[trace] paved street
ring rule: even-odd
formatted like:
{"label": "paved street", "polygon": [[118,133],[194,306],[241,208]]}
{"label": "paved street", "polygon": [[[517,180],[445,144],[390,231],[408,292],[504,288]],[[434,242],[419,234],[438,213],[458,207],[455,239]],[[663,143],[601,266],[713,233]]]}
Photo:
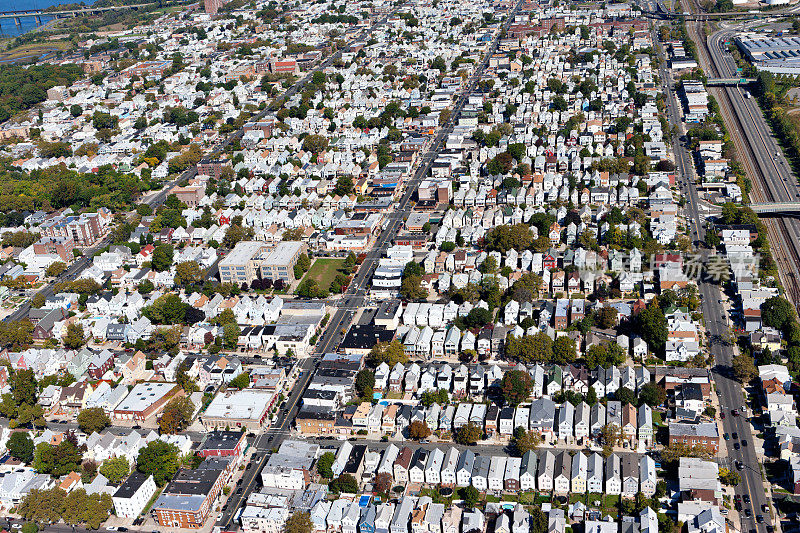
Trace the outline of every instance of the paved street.
{"label": "paved street", "polygon": [[[497,34],[486,52],[483,60],[463,88],[455,104],[449,119],[439,130],[429,149],[421,159],[421,163],[414,175],[405,185],[405,190],[399,202],[398,208],[388,215],[388,222],[359,268],[317,344],[314,356],[300,361],[301,376],[289,395],[285,409],[281,410],[277,421],[258,442],[258,450],[265,450],[278,447],[287,435],[300,404],[300,400],[307,387],[317,363],[322,354],[334,352],[356,314],[355,310],[364,307],[371,276],[385,250],[392,242],[401,228],[405,217],[410,212],[412,199],[420,183],[427,175],[444,141],[453,130],[467,97],[473,90],[489,63],[489,59],[498,48],[501,31]],[[244,489],[241,495],[234,494],[229,501],[226,510],[216,524],[226,529],[234,528],[233,520],[238,509],[256,485],[255,481],[266,460],[264,455],[257,461],[257,466],[250,469],[250,481],[243,482]],[[503,25],[503,30],[507,29],[519,7],[519,1],[509,14]],[[385,16],[380,23],[386,21]]]}
{"label": "paved street", "polygon": [[[731,435],[735,432],[739,435],[741,446],[739,450],[734,449],[734,439],[724,442],[730,461],[741,461],[743,468],[740,472],[743,482],[735,488],[735,493],[742,496],[746,494],[751,498],[753,514],[749,519],[742,514],[743,531],[764,531],[771,521],[767,515],[763,524],[756,524],[755,516],[761,513],[761,506],[767,502],[761,476],[761,466],[756,456],[750,426],[743,416],[732,416],[731,409],[740,409],[744,401],[740,384],[731,378],[731,365],[735,348],[727,342],[728,322],[721,300],[720,286],[704,278],[699,281],[702,309],[714,359],[713,377],[722,412],[726,415],[722,423],[722,431]],[[686,213],[691,227],[691,239],[696,242],[704,239],[704,224],[698,208],[700,204],[694,178],[694,171],[691,156],[680,140],[683,130],[678,111],[680,105],[670,81],[667,86],[667,102],[671,105],[668,114],[670,122],[678,127],[678,131],[672,138],[678,172],[681,181],[680,188],[687,197]],[[661,71],[662,79],[670,79],[663,65]]]}

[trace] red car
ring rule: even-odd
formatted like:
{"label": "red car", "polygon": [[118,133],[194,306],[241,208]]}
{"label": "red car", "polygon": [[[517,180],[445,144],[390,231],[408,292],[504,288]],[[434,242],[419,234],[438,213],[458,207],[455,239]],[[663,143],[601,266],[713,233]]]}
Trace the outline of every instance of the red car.
{"label": "red car", "polygon": [[725,414],[726,413],[722,412],[720,413],[721,419],[725,419]]}

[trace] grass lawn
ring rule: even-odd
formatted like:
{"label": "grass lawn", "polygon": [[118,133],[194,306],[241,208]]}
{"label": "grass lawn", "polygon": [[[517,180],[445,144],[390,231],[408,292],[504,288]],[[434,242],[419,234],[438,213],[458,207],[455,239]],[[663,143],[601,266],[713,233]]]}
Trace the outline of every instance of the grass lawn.
{"label": "grass lawn", "polygon": [[652,411],[652,421],[654,426],[659,426],[663,425],[662,414],[658,411]]}
{"label": "grass lawn", "polygon": [[319,287],[327,290],[333,280],[344,262],[344,259],[336,258],[317,258],[313,263],[303,279],[311,278],[317,281]]}
{"label": "grass lawn", "polygon": [[608,510],[617,508],[619,504],[620,497],[617,495],[608,495],[606,494],[603,499],[603,506]]}
{"label": "grass lawn", "polygon": [[66,51],[70,49],[73,45],[68,41],[50,41],[42,43],[31,43],[16,47],[1,54],[0,57],[3,61],[7,61],[32,56],[39,56],[49,52]]}

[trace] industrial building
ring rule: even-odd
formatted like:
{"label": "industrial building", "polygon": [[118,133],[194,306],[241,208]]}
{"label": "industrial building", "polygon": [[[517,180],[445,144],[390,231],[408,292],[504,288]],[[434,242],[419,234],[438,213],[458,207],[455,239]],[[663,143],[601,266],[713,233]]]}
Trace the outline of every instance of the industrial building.
{"label": "industrial building", "polygon": [[736,37],[735,42],[744,55],[760,70],[771,72],[777,74],[786,74],[795,75],[800,74],[800,37],[793,36],[781,37],[767,37],[754,33],[745,33]]}

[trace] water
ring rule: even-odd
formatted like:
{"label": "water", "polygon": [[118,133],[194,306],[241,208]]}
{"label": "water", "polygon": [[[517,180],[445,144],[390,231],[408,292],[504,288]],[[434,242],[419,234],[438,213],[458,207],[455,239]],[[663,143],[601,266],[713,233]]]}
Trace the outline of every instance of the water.
{"label": "water", "polygon": [[[80,3],[80,0],[72,2],[61,0],[0,0],[0,12],[6,12],[18,10],[44,9],[51,6],[67,3]],[[36,20],[31,16],[20,16],[19,19],[21,23],[18,27],[13,18],[0,19],[0,37],[15,37],[37,28]],[[45,24],[54,18],[43,15],[40,17],[42,24]],[[85,5],[91,5],[94,0],[82,0]]]}

